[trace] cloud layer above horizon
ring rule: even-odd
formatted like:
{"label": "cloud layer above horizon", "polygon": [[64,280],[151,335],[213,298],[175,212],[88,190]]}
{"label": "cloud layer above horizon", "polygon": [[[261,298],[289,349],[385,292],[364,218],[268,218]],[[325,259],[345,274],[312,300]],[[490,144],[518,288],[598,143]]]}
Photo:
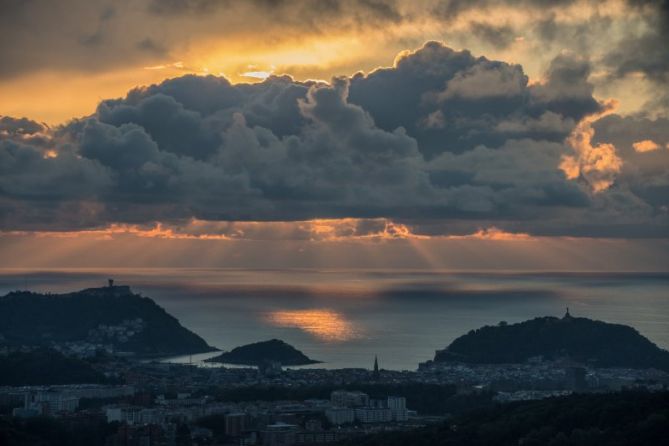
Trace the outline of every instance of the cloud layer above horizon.
{"label": "cloud layer above horizon", "polygon": [[330,82],[299,81],[287,76],[272,76],[257,84],[231,84],[225,77],[187,75],[130,91],[124,98],[101,101],[94,114],[51,129],[27,118],[0,117],[0,231],[73,231],[122,224],[150,225],[157,222],[186,225],[193,221],[301,221],[317,219],[385,219],[405,225],[416,235],[471,234],[485,227],[528,234],[600,237],[666,237],[669,232],[669,121],[662,117],[614,114],[615,102],[595,98],[591,62],[577,54],[562,52],[551,61],[541,81],[530,81],[521,66],[457,51],[439,42],[429,42],[415,51],[400,53],[392,67],[335,78]]}
{"label": "cloud layer above horizon", "polygon": [[668,72],[669,6],[668,0],[422,0],[418,2],[407,0],[66,0],[7,0],[0,2],[0,114],[27,117],[54,125],[91,112],[100,98],[117,97],[136,85],[146,85],[187,73],[223,75],[234,83],[285,73],[299,80],[326,79],[387,66],[394,55],[401,51],[419,47],[428,40],[444,41],[451,47],[522,65],[532,81],[539,81],[554,58],[565,50],[579,55],[592,65],[590,78],[598,98],[616,97],[623,113],[666,114],[669,106],[667,91]]}

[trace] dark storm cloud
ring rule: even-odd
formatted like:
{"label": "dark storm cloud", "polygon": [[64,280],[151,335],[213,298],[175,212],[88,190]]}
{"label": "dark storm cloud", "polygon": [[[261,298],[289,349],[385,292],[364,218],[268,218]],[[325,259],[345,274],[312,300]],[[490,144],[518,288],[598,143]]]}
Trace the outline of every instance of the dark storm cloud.
{"label": "dark storm cloud", "polygon": [[58,227],[90,227],[100,224],[100,216],[93,213],[99,206],[95,204],[101,192],[112,186],[111,172],[96,162],[65,151],[57,158],[45,157],[42,148],[34,144],[25,144],[11,140],[0,140],[0,220],[5,227],[23,230],[40,229],[54,225]]}
{"label": "dark storm cloud", "polygon": [[[129,92],[126,98],[102,101],[93,115],[50,131],[33,122],[3,118],[0,157],[2,169],[0,225],[4,229],[62,229],[101,226],[111,223],[175,222],[195,218],[202,220],[297,220],[344,217],[463,221],[475,228],[481,222],[495,221],[539,231],[560,230],[566,234],[587,221],[590,235],[596,235],[598,227],[612,224],[641,227],[644,221],[667,221],[647,185],[615,184],[612,189],[593,196],[586,182],[568,180],[558,167],[564,155],[573,153],[563,140],[587,114],[601,111],[601,106],[592,96],[587,60],[563,54],[552,62],[543,84],[530,85],[520,66],[481,58],[431,42],[415,52],[402,55],[396,66],[349,78],[336,78],[331,83],[297,82],[287,77],[272,77],[259,84],[232,85],[221,77],[186,76]],[[32,133],[50,135],[46,143],[34,144],[25,137]]]}
{"label": "dark storm cloud", "polygon": [[542,85],[538,85],[532,90],[536,103],[543,104],[551,111],[580,121],[584,116],[602,111],[601,104],[593,97],[594,87],[588,80],[591,70],[590,63],[586,60],[572,55],[560,54],[551,63],[547,72],[548,82]]}
{"label": "dark storm cloud", "polygon": [[15,118],[7,116],[0,116],[0,143],[3,140],[13,140],[28,143],[35,147],[48,147],[50,138],[47,134],[48,128],[46,125],[37,122],[26,118]]}
{"label": "dark storm cloud", "polygon": [[0,119],[0,138],[7,137],[13,137],[21,135],[32,135],[46,130],[45,126],[35,121],[25,118],[15,118],[7,116],[2,116]]}
{"label": "dark storm cloud", "polygon": [[453,20],[463,13],[472,10],[479,10],[499,6],[507,6],[520,7],[524,9],[530,9],[545,10],[556,7],[569,6],[578,0],[443,0],[435,2],[432,11],[437,15],[447,20]]}
{"label": "dark storm cloud", "polygon": [[166,56],[168,52],[166,48],[162,44],[158,43],[153,39],[149,37],[147,37],[137,42],[136,47],[141,50],[160,56]]}
{"label": "dark storm cloud", "polygon": [[669,42],[669,0],[628,0],[629,4],[641,12],[646,20],[647,29],[639,34],[621,42],[608,53],[605,60],[610,66],[614,67],[616,74],[623,76],[630,73],[642,72],[651,79],[669,85]]}
{"label": "dark storm cloud", "polygon": [[[364,18],[382,21],[398,21],[402,19],[402,15],[398,9],[398,2],[394,0],[321,0],[317,1],[307,0],[249,0],[246,4],[258,9],[260,13],[279,14],[282,20],[289,19],[291,15],[295,20],[316,19],[325,21],[338,16],[351,16],[359,20]],[[202,14],[209,13],[222,9],[231,9],[236,2],[232,0],[150,0],[148,10],[153,13],[163,15],[194,14]]]}
{"label": "dark storm cloud", "polygon": [[[588,43],[590,39],[608,38],[610,42],[603,58],[603,63],[607,65],[616,76],[624,76],[631,73],[641,72],[654,81],[665,83],[669,82],[667,75],[669,71],[669,47],[666,43],[669,39],[669,0],[626,0],[625,18],[638,18],[643,27],[630,23],[627,30],[612,30],[613,18],[597,13],[581,21],[567,21],[559,19],[557,13],[567,7],[583,4],[598,7],[605,7],[606,3],[601,1],[557,0],[445,0],[434,3],[433,12],[447,21],[455,20],[467,12],[478,11],[500,7],[541,12],[538,22],[526,24],[526,28],[533,30],[544,43],[557,42],[561,47],[570,46],[575,49],[588,52],[592,43],[602,43],[597,41]],[[504,48],[504,42],[509,42],[511,38],[508,25],[494,26],[473,22],[470,27],[471,31],[493,44]],[[528,30],[523,28],[514,30],[521,34]]]}
{"label": "dark storm cloud", "polygon": [[222,6],[228,2],[219,0],[151,0],[149,3],[148,8],[152,13],[161,14],[169,14],[198,13],[203,13],[211,11],[218,6]]}
{"label": "dark storm cloud", "polygon": [[380,69],[367,76],[359,75],[352,78],[350,100],[361,105],[371,113],[379,127],[389,130],[402,126],[409,134],[417,139],[422,152],[428,159],[444,151],[465,151],[480,145],[498,147],[509,139],[527,137],[561,141],[569,134],[575,122],[599,109],[599,104],[592,96],[593,87],[588,82],[589,64],[563,55],[554,60],[548,73],[548,81],[545,85],[528,86],[528,80],[520,66],[474,57],[467,51],[455,51],[436,42],[428,42],[419,53],[400,59],[396,67]]}
{"label": "dark storm cloud", "polygon": [[65,0],[57,2],[46,0],[18,1],[0,1],[0,79],[13,79],[21,75],[42,70],[80,72],[102,72],[129,66],[136,67],[162,63],[176,49],[183,50],[184,46],[200,38],[217,37],[227,39],[248,33],[249,28],[260,27],[267,32],[271,30],[277,33],[272,37],[278,40],[285,25],[299,29],[322,30],[355,24],[359,26],[366,22],[375,23],[389,19],[389,13],[372,1],[355,8],[341,6],[341,11],[331,13],[325,21],[319,22],[319,11],[325,12],[328,8],[325,4],[332,3],[339,9],[339,2],[316,2],[309,7],[305,1],[296,9],[291,7],[291,2],[258,1],[254,2],[212,1],[162,1],[112,2],[105,0]]}
{"label": "dark storm cloud", "polygon": [[5,0],[0,3],[0,78],[11,78],[40,70],[101,71],[123,64],[146,60],[146,52],[139,48],[134,48],[135,42],[133,37],[136,31],[133,21],[126,10],[116,9],[127,6],[127,3],[115,3],[104,0],[69,0],[61,2],[42,0],[23,1]]}
{"label": "dark storm cloud", "polygon": [[[630,156],[636,153],[633,147],[633,143],[643,140],[651,140],[655,142],[662,148],[666,148],[666,144],[669,144],[669,118],[663,118],[651,119],[639,116],[622,116],[615,114],[604,117],[594,124],[595,134],[595,141],[602,142],[607,142],[615,144],[619,152],[625,156]],[[663,150],[657,150],[659,153]]]}
{"label": "dark storm cloud", "polygon": [[610,115],[596,122],[594,126],[597,141],[612,143],[618,148],[618,152],[625,162],[621,176],[625,183],[635,195],[641,198],[659,212],[666,213],[669,207],[669,119],[665,118],[650,119],[636,116],[625,117],[617,115]]}
{"label": "dark storm cloud", "polygon": [[489,44],[498,49],[503,49],[509,47],[514,41],[517,36],[516,30],[511,25],[499,25],[497,26],[479,22],[475,22],[470,25],[470,27],[472,34],[484,42]]}
{"label": "dark storm cloud", "polygon": [[[254,0],[242,2],[229,0],[142,0],[135,2],[110,2],[106,0],[26,1],[4,0],[0,4],[0,79],[8,80],[43,71],[92,73],[169,64],[182,60],[189,66],[197,66],[193,59],[203,55],[190,53],[203,41],[208,48],[243,39],[252,46],[260,42],[277,42],[298,38],[305,41],[352,33],[364,42],[366,33],[388,27],[387,48],[420,45],[425,35],[438,35],[459,45],[476,48],[513,49],[516,37],[526,37],[527,45],[536,45],[547,59],[566,47],[586,56],[599,55],[601,42],[607,42],[604,59],[594,61],[604,66],[617,78],[640,71],[656,82],[667,83],[667,4],[666,0],[629,0],[624,14],[612,17],[599,12],[609,9],[602,2],[582,0],[473,0],[427,0],[418,4],[405,0]],[[309,74],[304,77],[319,76],[313,68],[279,63],[280,68]],[[669,98],[661,93],[649,107],[666,110]],[[584,17],[573,17],[573,11],[562,14],[567,8],[586,5]],[[343,67],[325,68],[328,72],[349,73],[352,67],[342,62]],[[253,30],[262,30],[262,37],[253,38]],[[512,18],[525,15],[519,23]],[[420,31],[426,23],[430,32]],[[223,67],[224,72],[239,67]]]}
{"label": "dark storm cloud", "polygon": [[[597,66],[609,71],[606,81],[639,73],[652,82],[661,90],[647,105],[648,110],[659,110],[666,114],[669,109],[669,95],[665,92],[669,81],[669,21],[669,0],[625,0],[622,16],[615,14],[607,15],[606,10],[619,8],[620,4],[608,5],[602,1],[572,0],[519,1],[505,0],[447,0],[434,3],[433,12],[447,23],[454,23],[472,12],[491,12],[498,8],[533,12],[536,19],[519,25],[512,25],[503,22],[481,23],[475,19],[468,24],[469,31],[482,42],[486,42],[494,48],[505,48],[512,44],[515,35],[524,36],[536,40],[541,51],[559,50],[565,47],[596,59]],[[565,19],[564,10],[570,7],[592,8],[595,12],[591,14],[584,14],[582,20]]]}

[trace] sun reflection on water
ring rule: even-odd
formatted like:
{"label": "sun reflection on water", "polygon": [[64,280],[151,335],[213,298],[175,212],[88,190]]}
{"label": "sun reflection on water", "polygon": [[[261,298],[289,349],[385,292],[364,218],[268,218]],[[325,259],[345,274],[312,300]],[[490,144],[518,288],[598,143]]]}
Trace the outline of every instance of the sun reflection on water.
{"label": "sun reflection on water", "polygon": [[322,340],[330,342],[338,342],[350,340],[359,337],[359,333],[353,323],[346,320],[342,314],[328,309],[321,310],[296,310],[274,311],[266,315],[268,321],[276,326],[300,329]]}

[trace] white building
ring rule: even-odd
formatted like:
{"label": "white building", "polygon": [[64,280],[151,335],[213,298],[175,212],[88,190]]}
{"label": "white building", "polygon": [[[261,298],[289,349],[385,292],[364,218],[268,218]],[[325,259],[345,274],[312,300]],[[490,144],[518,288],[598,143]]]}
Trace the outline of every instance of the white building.
{"label": "white building", "polygon": [[117,422],[126,423],[132,425],[141,423],[140,413],[141,407],[127,406],[108,407],[105,412],[107,420],[107,422]]}
{"label": "white building", "polygon": [[406,408],[406,398],[397,396],[389,396],[387,399],[387,406],[392,412],[392,416],[394,421],[408,421],[408,411]]}
{"label": "white building", "polygon": [[338,407],[336,408],[330,408],[325,411],[325,415],[329,422],[334,425],[341,425],[355,422],[355,413],[353,409],[347,408]]}
{"label": "white building", "polygon": [[162,410],[156,409],[143,408],[134,406],[114,406],[112,407],[108,407],[105,412],[107,420],[107,422],[117,422],[126,423],[130,425],[157,424],[161,423],[165,418]]}
{"label": "white building", "polygon": [[391,409],[385,408],[359,408],[355,410],[355,419],[363,423],[382,423],[389,422],[393,420],[393,413]]}
{"label": "white building", "polygon": [[369,405],[369,396],[363,392],[355,391],[349,391],[340,390],[331,392],[331,401],[334,406],[343,407],[364,407]]}
{"label": "white building", "polygon": [[24,409],[37,411],[41,415],[52,415],[58,413],[69,412],[73,412],[78,408],[79,402],[79,398],[68,393],[58,391],[49,389],[44,391],[28,392],[25,394]]}
{"label": "white building", "polygon": [[388,396],[387,401],[387,407],[394,410],[406,409],[406,399],[405,397],[395,396]]}

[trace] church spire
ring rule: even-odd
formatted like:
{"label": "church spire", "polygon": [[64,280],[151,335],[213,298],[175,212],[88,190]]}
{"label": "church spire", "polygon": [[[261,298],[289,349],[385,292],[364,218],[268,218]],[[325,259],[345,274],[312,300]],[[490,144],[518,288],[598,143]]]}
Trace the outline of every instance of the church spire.
{"label": "church spire", "polygon": [[373,372],[372,377],[374,380],[378,380],[380,376],[379,368],[378,363],[378,357],[375,355]]}
{"label": "church spire", "polygon": [[570,315],[569,308],[570,307],[566,307],[566,312],[563,318],[564,319],[570,319],[573,317]]}

